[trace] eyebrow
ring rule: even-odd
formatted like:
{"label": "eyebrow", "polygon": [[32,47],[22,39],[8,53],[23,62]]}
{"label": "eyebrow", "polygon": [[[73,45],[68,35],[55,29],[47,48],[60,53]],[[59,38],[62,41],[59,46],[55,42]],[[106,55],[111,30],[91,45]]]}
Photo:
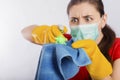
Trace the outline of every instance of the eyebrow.
{"label": "eyebrow", "polygon": [[77,17],[70,17],[70,19],[80,19]]}
{"label": "eyebrow", "polygon": [[[81,17],[83,17],[83,18],[91,16],[90,17],[94,16],[92,15],[85,15]],[[80,18],[78,17],[69,17],[73,19],[76,18]]]}
{"label": "eyebrow", "polygon": [[88,17],[92,17],[94,15],[85,15],[83,16],[84,18]]}

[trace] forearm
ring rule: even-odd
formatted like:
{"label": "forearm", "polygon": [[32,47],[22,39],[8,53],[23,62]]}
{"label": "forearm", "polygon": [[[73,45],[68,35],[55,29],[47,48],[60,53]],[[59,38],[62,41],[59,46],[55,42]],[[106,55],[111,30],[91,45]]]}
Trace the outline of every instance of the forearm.
{"label": "forearm", "polygon": [[33,25],[26,27],[24,29],[23,28],[21,32],[23,37],[27,40],[33,43],[34,43],[32,37],[32,30],[38,25]]}

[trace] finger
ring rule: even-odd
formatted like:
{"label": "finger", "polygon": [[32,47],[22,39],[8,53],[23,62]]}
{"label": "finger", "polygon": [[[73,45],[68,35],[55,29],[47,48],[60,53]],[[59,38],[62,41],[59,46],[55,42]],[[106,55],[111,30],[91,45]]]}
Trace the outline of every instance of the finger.
{"label": "finger", "polygon": [[59,30],[64,34],[65,33],[68,31],[66,26],[60,25],[58,25]]}
{"label": "finger", "polygon": [[65,25],[63,30],[65,34],[66,33],[67,33],[68,30],[66,26]]}
{"label": "finger", "polygon": [[50,43],[55,43],[55,38],[51,31],[51,27],[48,31],[48,35],[47,33],[48,37],[48,39]]}
{"label": "finger", "polygon": [[56,37],[61,35],[62,37],[63,35],[61,31],[60,31],[57,25],[52,25],[51,27],[51,31],[54,36]]}

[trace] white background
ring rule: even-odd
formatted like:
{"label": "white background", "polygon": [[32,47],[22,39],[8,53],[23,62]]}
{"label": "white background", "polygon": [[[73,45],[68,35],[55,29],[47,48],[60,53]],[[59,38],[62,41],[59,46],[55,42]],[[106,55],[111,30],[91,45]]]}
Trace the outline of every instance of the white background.
{"label": "white background", "polygon": [[[35,75],[40,52],[41,48],[41,46],[33,44],[29,42],[24,39],[23,38],[21,34],[21,30],[25,27],[32,24],[49,24],[47,25],[56,24],[61,24],[69,26],[68,25],[68,20],[66,12],[66,8],[69,1],[70,0],[0,0],[0,80],[34,80]],[[105,8],[106,12],[108,15],[108,24],[110,24],[115,31],[118,37],[119,35],[120,37],[120,4],[119,6],[120,0],[114,0],[116,1],[110,0],[104,0]]]}

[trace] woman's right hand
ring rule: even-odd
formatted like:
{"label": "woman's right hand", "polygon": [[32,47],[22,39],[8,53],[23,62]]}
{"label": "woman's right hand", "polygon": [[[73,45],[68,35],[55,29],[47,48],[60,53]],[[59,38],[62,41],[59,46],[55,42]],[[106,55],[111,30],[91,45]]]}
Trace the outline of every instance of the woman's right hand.
{"label": "woman's right hand", "polygon": [[63,36],[64,38],[63,34],[67,32],[67,28],[65,26],[53,25],[52,26],[44,25],[36,26],[38,25],[34,25],[30,26],[26,28],[25,27],[22,31],[22,33],[25,39],[29,40],[31,42],[38,44],[54,43],[56,42],[56,39],[54,39],[58,36]]}

